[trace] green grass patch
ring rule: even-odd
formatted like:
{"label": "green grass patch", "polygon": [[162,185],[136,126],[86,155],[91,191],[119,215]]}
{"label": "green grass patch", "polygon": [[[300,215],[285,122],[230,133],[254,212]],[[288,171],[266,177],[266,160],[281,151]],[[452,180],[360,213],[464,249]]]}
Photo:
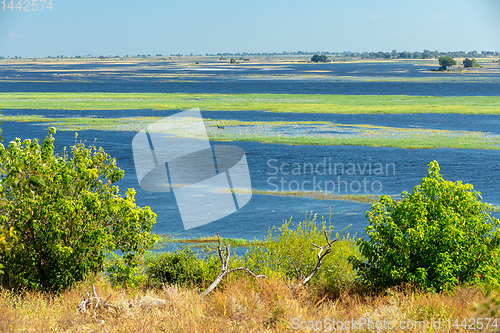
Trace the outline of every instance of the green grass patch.
{"label": "green grass patch", "polygon": [[452,136],[440,135],[424,136],[418,134],[392,138],[382,136],[374,137],[334,137],[328,138],[306,137],[288,137],[266,136],[253,136],[243,137],[233,140],[246,141],[256,141],[266,143],[284,144],[293,145],[316,145],[347,146],[351,145],[356,146],[387,147],[391,147],[407,149],[430,149],[441,148],[464,149],[475,149],[496,150],[500,150],[500,137],[496,136],[489,137],[485,135],[477,134],[472,134],[457,138]]}
{"label": "green grass patch", "polygon": [[343,195],[331,193],[327,193],[319,191],[274,191],[252,190],[252,193],[256,194],[269,195],[289,197],[307,197],[320,200],[339,200],[356,202],[361,203],[371,203],[378,202],[381,196],[377,195],[359,195],[345,194]]}
{"label": "green grass patch", "polygon": [[[155,245],[155,249],[159,249],[164,247],[169,243],[174,243],[190,245],[195,246],[201,246],[209,244],[215,245],[219,243],[217,237],[205,237],[183,238],[177,238],[175,235],[161,234],[158,235],[159,240]],[[238,238],[221,238],[221,242],[222,246],[229,245],[232,247],[244,247],[260,245],[263,243],[258,240],[249,240]]]}
{"label": "green grass patch", "polygon": [[361,114],[376,113],[450,113],[473,114],[500,114],[500,97],[471,96],[451,97],[390,95],[332,95],[310,94],[199,94],[171,93],[0,93],[0,107],[6,109],[55,109],[88,110],[142,109],[173,110],[198,107],[202,110],[213,111],[237,111],[250,110],[277,112]]}
{"label": "green grass patch", "polygon": [[[271,143],[295,145],[350,145],[380,147],[396,147],[410,149],[434,148],[481,149],[496,150],[500,149],[500,136],[481,132],[458,131],[417,128],[400,128],[359,124],[338,124],[321,121],[273,121],[269,122],[259,121],[255,122],[232,120],[220,120],[204,119],[209,139],[216,141],[253,141],[265,143]],[[54,126],[60,130],[73,131],[95,130],[112,131],[132,131],[136,132],[162,117],[99,118],[87,117],[63,118],[46,118],[41,115],[32,115],[28,116],[6,116],[0,117],[1,121],[11,121],[39,123],[48,126]],[[224,129],[220,129],[216,126],[224,126]]]}

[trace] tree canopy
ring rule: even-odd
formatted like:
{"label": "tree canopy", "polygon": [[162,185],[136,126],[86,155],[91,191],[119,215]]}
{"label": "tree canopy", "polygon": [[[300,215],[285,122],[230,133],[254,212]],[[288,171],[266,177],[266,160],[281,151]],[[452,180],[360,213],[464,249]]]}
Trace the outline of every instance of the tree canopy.
{"label": "tree canopy", "polygon": [[353,265],[358,271],[362,283],[374,289],[381,289],[406,283],[412,283],[424,289],[450,290],[462,283],[493,285],[500,285],[500,267],[498,258],[500,253],[500,221],[489,214],[490,205],[482,202],[480,194],[473,190],[473,185],[447,181],[440,175],[438,162],[434,161],[429,164],[428,175],[422,179],[421,184],[415,187],[412,193],[405,192],[401,194],[401,201],[396,201],[387,196],[383,196],[378,203],[374,203],[367,215],[370,225],[366,228],[369,240],[360,239],[358,243],[363,259],[351,258]]}
{"label": "tree canopy", "polygon": [[156,241],[156,236],[149,234],[156,217],[149,207],[137,207],[134,201],[135,190],[129,188],[124,197],[120,196],[118,187],[113,185],[123,177],[124,172],[116,166],[116,161],[100,148],[77,144],[61,156],[54,154],[54,140],[55,128],[51,128],[41,147],[36,139],[23,141],[16,139],[9,144],[8,148],[0,147],[0,225],[6,230],[15,230],[16,242],[0,257],[0,261],[4,266],[4,274],[0,276],[0,284],[7,288],[25,288],[33,290],[56,291],[69,287],[74,283],[83,279],[90,274],[102,271],[107,252],[121,251],[130,265],[134,265],[134,254],[142,253]]}
{"label": "tree canopy", "polygon": [[441,69],[445,69],[450,66],[453,66],[457,64],[455,60],[449,56],[442,56],[438,58],[439,64],[441,68]]}
{"label": "tree canopy", "polygon": [[470,68],[481,67],[479,66],[481,65],[477,64],[476,59],[472,59],[466,58],[463,60],[463,64],[464,68]]}
{"label": "tree canopy", "polygon": [[330,61],[328,57],[325,55],[323,55],[315,54],[311,59],[312,62],[328,62]]}

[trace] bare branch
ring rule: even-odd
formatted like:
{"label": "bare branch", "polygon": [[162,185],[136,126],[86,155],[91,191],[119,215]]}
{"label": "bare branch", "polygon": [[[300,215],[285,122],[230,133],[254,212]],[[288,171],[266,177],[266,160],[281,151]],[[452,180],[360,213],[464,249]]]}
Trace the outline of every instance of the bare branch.
{"label": "bare branch", "polygon": [[92,294],[88,291],[86,291],[88,297],[83,300],[77,307],[77,310],[83,313],[87,313],[87,308],[91,306],[94,302],[95,304],[93,307],[93,314],[91,315],[95,316],[97,312],[100,308],[102,309],[109,308],[118,309],[118,307],[114,305],[107,302],[110,297],[109,296],[107,300],[104,300],[100,297],[99,297],[97,293],[94,285],[92,285]]}
{"label": "bare branch", "polygon": [[218,254],[221,261],[221,273],[217,277],[207,289],[201,293],[201,297],[204,297],[214,290],[218,284],[222,281],[223,277],[233,272],[237,271],[242,270],[246,272],[256,278],[261,277],[267,277],[264,275],[257,275],[250,271],[246,266],[230,269],[228,271],[228,267],[230,258],[230,246],[228,245],[225,246],[224,251],[221,245],[220,235],[221,234],[217,233],[218,243]]}
{"label": "bare branch", "polygon": [[[327,233],[326,230],[323,230],[326,241],[327,244],[323,246],[318,246],[313,243],[310,243],[316,248],[320,249],[318,253],[317,254],[318,260],[316,266],[311,272],[299,285],[303,286],[308,283],[311,278],[318,272],[322,265],[322,261],[324,257],[330,253],[331,253],[331,245],[335,242],[339,240],[337,239],[330,241]],[[325,251],[324,253],[322,252]]]}

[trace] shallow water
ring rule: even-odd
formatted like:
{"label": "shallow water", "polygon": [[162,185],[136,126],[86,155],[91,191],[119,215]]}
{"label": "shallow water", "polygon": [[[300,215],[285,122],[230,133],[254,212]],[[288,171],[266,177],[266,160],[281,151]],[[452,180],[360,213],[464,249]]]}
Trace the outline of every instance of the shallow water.
{"label": "shallow water", "polygon": [[[482,193],[484,201],[500,206],[500,195],[496,180],[500,178],[500,155],[497,151],[481,150],[421,149],[408,150],[396,148],[382,148],[351,146],[296,146],[258,143],[254,142],[231,142],[245,150],[251,175],[253,189],[268,191],[281,190],[296,190],[297,184],[307,190],[313,190],[313,182],[320,183],[315,190],[330,191],[341,194],[380,194],[397,195],[404,191],[411,191],[426,174],[427,164],[436,159],[440,164],[442,176],[446,179],[471,183]],[[296,198],[254,194],[250,202],[237,212],[217,221],[188,231],[184,231],[173,193],[149,193],[139,188],[133,163],[131,142],[134,132],[81,131],[78,139],[104,147],[105,151],[116,158],[119,166],[125,170],[125,177],[118,183],[123,194],[128,187],[136,187],[138,205],[148,205],[159,215],[153,230],[158,233],[179,233],[179,237],[208,236],[219,232],[225,237],[254,239],[266,237],[269,227],[282,225],[283,220],[293,217],[293,221],[300,222],[309,210],[326,218],[332,213],[332,223],[338,231],[350,225],[348,232],[361,234],[367,224],[365,213],[371,205],[342,201],[325,201],[304,197]],[[4,142],[8,142],[16,136],[23,138],[30,137],[44,138],[47,126],[12,122],[3,122]],[[74,133],[61,131],[56,134],[56,148],[61,152],[63,146],[69,146],[75,143]],[[342,186],[332,191],[332,182]],[[378,163],[384,166],[382,173],[378,167]],[[351,163],[356,167],[353,173]],[[500,217],[499,212],[493,215]]]}
{"label": "shallow water", "polygon": [[[500,116],[476,114],[471,115],[461,114],[422,114],[418,113],[408,114],[344,114],[278,113],[258,111],[240,111],[236,112],[226,111],[201,111],[204,119],[247,121],[252,122],[264,121],[269,122],[285,122],[318,121],[345,124],[382,126],[404,128],[422,128],[426,129],[481,132],[496,134],[500,134]],[[1,109],[2,115],[6,116],[25,115],[41,115],[48,118],[84,117],[107,118],[144,117],[168,117],[180,111],[178,110],[149,110],[145,109],[135,110],[47,110],[25,109],[14,110],[8,109]]]}
{"label": "shallow water", "polygon": [[[410,62],[388,63],[297,64],[263,66],[259,65],[230,66],[223,64],[200,68],[188,67],[183,63],[142,62],[135,65],[125,64],[84,64],[62,65],[55,63],[43,65],[27,64],[20,66],[0,64],[0,92],[139,92],[230,93],[373,94],[456,96],[500,96],[500,78],[498,74],[475,74],[459,75],[428,72],[434,65],[423,63],[416,65]],[[382,194],[397,195],[404,191],[411,191],[427,173],[427,164],[433,160],[438,160],[444,179],[472,183],[486,201],[499,206],[500,152],[489,150],[418,149],[381,148],[352,146],[298,146],[244,142],[231,142],[245,150],[251,175],[253,188],[264,191],[283,190],[295,190],[297,186],[303,186],[305,190],[330,190],[335,182],[336,192],[342,194]],[[116,158],[119,166],[125,170],[125,177],[118,183],[123,194],[128,187],[135,187],[137,205],[149,205],[158,215],[153,231],[159,233],[179,233],[178,237],[213,236],[218,231],[223,237],[261,239],[266,236],[269,227],[282,225],[283,220],[293,217],[293,221],[300,222],[308,210],[330,219],[338,232],[351,224],[348,232],[359,235],[367,224],[365,213],[371,205],[342,201],[325,201],[304,197],[284,197],[254,194],[250,202],[237,212],[220,220],[185,232],[173,193],[150,193],[140,189],[136,178],[131,145],[134,132],[79,131],[78,139],[104,147],[106,152]],[[500,134],[500,115],[420,114],[378,114],[360,115],[277,113],[257,111],[224,112],[219,111],[202,111],[203,118],[249,121],[325,121],[334,123],[445,130],[461,130]],[[48,117],[75,117],[79,116],[112,117],[170,116],[178,110],[92,110],[84,111],[62,110],[4,110],[3,115],[44,115]],[[2,126],[4,142],[8,142],[15,137],[44,139],[47,126],[43,124],[4,122]],[[58,151],[75,143],[73,132],[58,131],[55,143]],[[321,172],[324,165],[333,165],[331,172]],[[380,81],[397,77],[401,82]],[[348,172],[350,165],[355,166],[354,172]],[[313,181],[322,185],[314,189]],[[299,171],[292,173],[295,166]],[[383,172],[377,167],[383,165]],[[500,217],[496,211],[493,216]]]}
{"label": "shallow water", "polygon": [[[245,64],[234,66],[222,63],[215,65],[196,67],[189,63],[157,62],[145,62],[135,64],[95,63],[66,64],[60,65],[56,63],[12,65],[0,63],[0,92],[157,92],[172,93],[176,92],[189,93],[276,93],[299,94],[348,94],[454,96],[498,96],[500,78],[498,73],[471,73],[464,75],[456,73],[447,74],[431,72],[430,69],[438,67],[437,62],[433,63],[394,62],[360,63],[296,64],[277,65]],[[396,82],[379,81],[382,80],[396,80]],[[412,79],[417,82],[408,81]]]}

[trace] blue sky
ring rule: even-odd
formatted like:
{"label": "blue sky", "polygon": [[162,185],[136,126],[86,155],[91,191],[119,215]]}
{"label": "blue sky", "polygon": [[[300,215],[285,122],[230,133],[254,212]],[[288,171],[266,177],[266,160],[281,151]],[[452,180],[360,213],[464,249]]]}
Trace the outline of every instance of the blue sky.
{"label": "blue sky", "polygon": [[[438,0],[402,1],[385,0],[363,1],[336,1],[318,0],[314,1],[276,0],[229,1],[225,0],[150,1],[52,0],[52,11],[20,12],[16,9],[12,12],[0,2],[0,56],[50,56],[101,55],[174,54],[234,52],[330,51],[334,52],[349,51],[421,51],[425,49],[442,51],[475,50],[500,51],[500,0],[465,0],[443,1]],[[0,0],[8,5],[11,0]]]}

